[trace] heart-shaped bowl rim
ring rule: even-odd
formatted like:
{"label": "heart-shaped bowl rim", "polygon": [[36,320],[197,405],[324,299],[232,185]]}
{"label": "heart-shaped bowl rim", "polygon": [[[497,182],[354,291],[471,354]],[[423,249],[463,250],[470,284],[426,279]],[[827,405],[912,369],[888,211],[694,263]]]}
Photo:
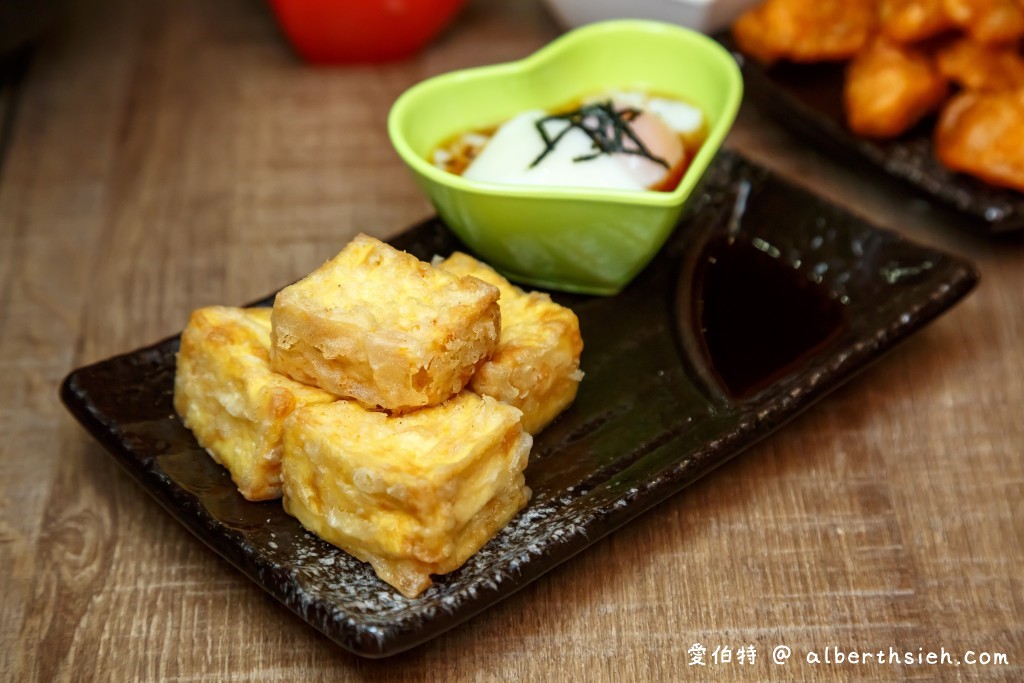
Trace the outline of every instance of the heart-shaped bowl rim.
{"label": "heart-shaped bowl rim", "polygon": [[[402,159],[416,171],[435,182],[465,192],[514,197],[574,199],[665,207],[681,204],[690,193],[716,153],[730,129],[742,98],[743,86],[739,68],[731,54],[717,42],[705,35],[676,25],[646,20],[612,20],[587,25],[565,34],[528,56],[515,61],[458,70],[432,77],[411,87],[396,100],[389,115],[388,130],[392,143]],[[406,123],[425,99],[469,88],[480,81],[503,78],[515,78],[537,72],[568,55],[580,45],[590,41],[608,41],[650,33],[673,36],[686,48],[698,51],[703,59],[718,63],[718,72],[726,77],[726,97],[718,116],[709,126],[706,138],[676,188],[670,192],[616,190],[562,187],[539,187],[470,181],[435,166],[413,148],[405,134]],[[549,102],[548,106],[556,106],[575,99],[570,95],[560,102]],[[479,127],[500,124],[502,121],[483,121]],[[435,147],[447,138],[441,136],[432,143]],[[467,131],[462,129],[447,131],[452,135]],[[614,82],[608,87],[619,87]]]}
{"label": "heart-shaped bowl rim", "polygon": [[[567,34],[522,60],[446,73],[415,85],[395,101],[388,123],[391,141],[445,222],[473,251],[511,280],[543,288],[588,294],[613,295],[627,285],[660,250],[731,127],[742,97],[743,83],[737,63],[727,50],[706,36],[675,25],[643,20],[618,20],[588,25]],[[601,92],[637,90],[690,103],[702,110],[706,118],[706,138],[675,188],[669,192],[526,186],[472,181],[434,166],[428,159],[439,146],[465,132],[492,128],[522,112],[533,109],[550,110]]]}

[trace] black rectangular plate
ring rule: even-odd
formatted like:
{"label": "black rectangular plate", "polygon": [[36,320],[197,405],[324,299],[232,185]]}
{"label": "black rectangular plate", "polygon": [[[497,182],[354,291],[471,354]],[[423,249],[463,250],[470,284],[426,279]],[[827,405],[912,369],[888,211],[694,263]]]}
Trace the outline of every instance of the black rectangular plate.
{"label": "black rectangular plate", "polygon": [[[586,346],[582,363],[586,374],[575,403],[536,439],[526,478],[535,495],[522,514],[456,572],[440,577],[419,599],[406,599],[378,580],[368,566],[305,532],[276,502],[252,503],[240,497],[225,470],[214,463],[174,414],[172,400],[177,337],[72,372],[61,387],[64,404],[132,476],[182,524],[295,613],[347,650],[370,658],[394,654],[440,634],[509,595],[766,436],[955,303],[971,289],[978,278],[969,264],[879,229],[727,151],[717,157],[674,236],[650,266],[617,297],[555,296],[578,313]],[[705,245],[724,241],[756,247],[810,286],[821,289],[844,316],[841,327],[740,398],[723,387],[702,345],[694,274]],[[392,243],[424,259],[461,247],[440,221],[430,220],[397,237]],[[736,292],[756,295],[761,284],[740,276]]]}
{"label": "black rectangular plate", "polygon": [[865,162],[888,176],[911,186],[924,196],[974,218],[964,226],[982,234],[1000,234],[1024,229],[1024,194],[989,184],[975,178],[946,169],[934,156],[932,136],[934,117],[929,118],[900,137],[890,140],[873,140],[856,136],[846,127],[842,101],[844,66],[840,64],[778,64],[767,67],[738,53],[729,37],[721,37],[722,42],[733,51],[740,63],[747,91],[752,99],[786,127],[844,158]]}

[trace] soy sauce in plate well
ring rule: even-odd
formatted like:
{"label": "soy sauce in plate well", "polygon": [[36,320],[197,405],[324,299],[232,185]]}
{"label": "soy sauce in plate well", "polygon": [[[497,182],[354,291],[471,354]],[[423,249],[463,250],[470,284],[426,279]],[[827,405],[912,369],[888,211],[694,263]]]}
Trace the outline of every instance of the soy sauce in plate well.
{"label": "soy sauce in plate well", "polygon": [[846,308],[840,299],[801,268],[800,262],[787,262],[777,248],[763,239],[721,236],[710,240],[697,260],[693,284],[695,329],[699,330],[705,353],[715,373],[729,393],[738,398],[745,398],[768,386],[837,338],[845,326]]}

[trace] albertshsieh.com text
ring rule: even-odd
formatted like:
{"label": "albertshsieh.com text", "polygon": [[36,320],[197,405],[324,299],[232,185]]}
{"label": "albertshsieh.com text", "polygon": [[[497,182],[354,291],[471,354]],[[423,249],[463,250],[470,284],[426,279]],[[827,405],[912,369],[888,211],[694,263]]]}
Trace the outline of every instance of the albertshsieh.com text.
{"label": "albertshsieh.com text", "polygon": [[820,651],[808,651],[804,660],[810,664],[872,664],[895,665],[958,665],[962,663],[969,665],[1008,664],[1007,655],[1003,653],[977,652],[968,649],[961,655],[954,655],[943,647],[937,652],[920,648],[916,651],[899,650],[890,646],[887,650],[881,649],[874,651],[846,650],[836,646],[829,646]]}

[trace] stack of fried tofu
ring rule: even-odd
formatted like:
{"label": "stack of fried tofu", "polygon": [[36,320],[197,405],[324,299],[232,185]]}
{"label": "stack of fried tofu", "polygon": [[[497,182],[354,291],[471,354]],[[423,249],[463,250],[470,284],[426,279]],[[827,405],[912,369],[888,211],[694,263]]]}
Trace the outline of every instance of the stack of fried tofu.
{"label": "stack of fried tofu", "polygon": [[489,267],[462,253],[429,264],[362,234],[332,260],[277,295],[273,309],[212,307],[195,311],[182,335],[174,397],[176,410],[202,447],[229,470],[242,495],[251,501],[283,497],[284,509],[317,535],[372,565],[378,576],[411,598],[431,585],[430,575],[452,572],[496,534],[530,499],[523,475],[534,435],[574,400],[582,374],[578,368],[582,346],[576,314],[540,293],[523,293]]}

